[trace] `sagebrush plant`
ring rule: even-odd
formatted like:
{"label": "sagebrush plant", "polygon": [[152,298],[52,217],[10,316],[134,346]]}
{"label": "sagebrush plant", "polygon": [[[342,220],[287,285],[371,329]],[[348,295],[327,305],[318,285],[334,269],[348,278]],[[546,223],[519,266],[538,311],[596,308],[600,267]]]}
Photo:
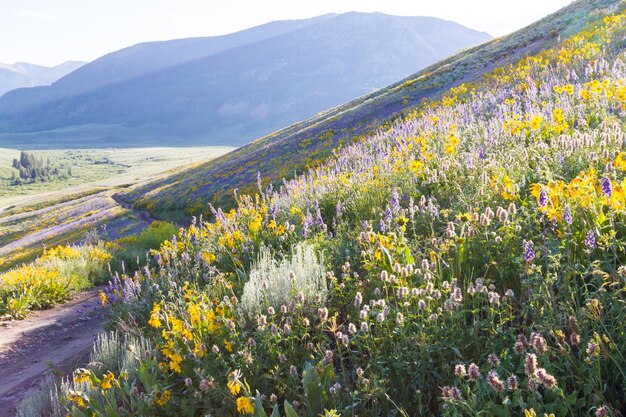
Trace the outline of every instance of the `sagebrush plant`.
{"label": "sagebrush plant", "polygon": [[243,288],[240,307],[245,317],[250,318],[255,318],[264,310],[271,306],[275,309],[279,309],[283,305],[288,306],[296,297],[312,304],[317,297],[317,302],[324,303],[327,295],[326,273],[323,256],[317,256],[312,245],[300,243],[295,245],[291,253],[281,260],[275,260],[272,251],[267,248],[261,248],[257,262],[253,264],[248,279]]}
{"label": "sagebrush plant", "polygon": [[[50,378],[42,383],[43,388],[34,395],[28,397],[19,407],[16,416],[21,417],[64,417],[69,413],[75,404],[81,404],[89,409],[104,412],[116,405],[107,397],[106,392],[114,386],[119,386],[118,380],[124,380],[130,387],[138,381],[145,385],[150,382],[150,376],[146,369],[140,369],[139,364],[143,361],[148,360],[153,352],[153,348],[146,338],[115,332],[109,332],[99,335],[95,341],[89,363],[83,368],[77,369],[70,377],[57,380]],[[82,415],[92,415],[88,412]]]}
{"label": "sagebrush plant", "polygon": [[[626,318],[626,133],[626,14],[620,8],[550,49],[497,69],[480,80],[450,89],[440,100],[424,103],[411,115],[364,141],[339,149],[330,160],[274,190],[261,187],[257,196],[239,196],[237,208],[227,213],[214,208],[215,222],[196,220],[155,251],[138,274],[116,276],[103,296],[117,322],[152,342],[153,352],[135,365],[142,378],[121,378],[112,364],[108,382],[96,393],[78,388],[65,400],[73,403],[67,414],[81,416],[257,415],[324,416],[619,416],[626,407],[626,330],[622,324]],[[259,270],[272,270],[290,261],[293,246],[314,251],[325,275],[328,296],[309,299],[282,287],[271,292],[292,295],[276,307],[251,290],[264,282]]]}

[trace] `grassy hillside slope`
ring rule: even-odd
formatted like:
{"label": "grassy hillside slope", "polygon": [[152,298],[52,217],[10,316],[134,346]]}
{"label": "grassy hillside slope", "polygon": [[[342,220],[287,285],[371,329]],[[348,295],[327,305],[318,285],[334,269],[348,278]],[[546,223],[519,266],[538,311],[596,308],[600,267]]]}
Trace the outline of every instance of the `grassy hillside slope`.
{"label": "grassy hillside slope", "polygon": [[583,0],[575,3],[513,34],[464,51],[425,69],[404,80],[341,106],[326,111],[311,119],[296,124],[267,136],[222,157],[171,177],[133,190],[127,197],[135,201],[138,206],[151,211],[158,217],[181,220],[193,215],[208,214],[207,205],[233,206],[233,189],[238,189],[241,194],[256,191],[257,173],[264,179],[264,186],[269,182],[279,187],[283,178],[290,178],[327,158],[336,148],[359,140],[393,121],[409,113],[425,99],[435,98],[448,89],[463,82],[480,79],[481,75],[506,62],[510,62],[556,44],[561,38],[577,31],[589,20],[596,17],[596,9],[615,3],[611,0]]}
{"label": "grassy hillside slope", "polygon": [[[595,10],[596,20],[553,46],[518,61],[497,67],[475,82],[461,84],[407,117],[361,142],[344,147],[324,163],[285,183],[283,189],[240,198],[232,211],[215,210],[215,222],[195,222],[151,253],[148,264],[133,276],[116,276],[102,296],[120,333],[101,338],[89,365],[74,372],[73,378],[26,402],[18,416],[40,416],[48,408],[57,416],[235,416],[244,415],[285,417],[472,416],[550,416],[621,417],[626,407],[626,328],[626,69],[626,4]],[[570,10],[590,5],[579,1]]]}

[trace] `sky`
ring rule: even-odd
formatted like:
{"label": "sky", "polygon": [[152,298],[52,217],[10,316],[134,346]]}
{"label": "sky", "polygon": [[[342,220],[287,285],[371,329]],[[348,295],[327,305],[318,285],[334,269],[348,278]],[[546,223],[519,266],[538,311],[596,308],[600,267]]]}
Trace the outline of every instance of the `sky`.
{"label": "sky", "polygon": [[49,66],[53,66],[69,60],[90,61],[110,52],[141,42],[190,37],[219,35],[233,32],[275,20],[307,18],[328,13],[339,13],[351,11],[376,12],[405,16],[433,16],[456,22],[474,29],[484,31],[494,36],[501,36],[521,28],[569,4],[572,0],[313,0],[309,1],[297,0],[0,0],[0,63],[25,62]]}

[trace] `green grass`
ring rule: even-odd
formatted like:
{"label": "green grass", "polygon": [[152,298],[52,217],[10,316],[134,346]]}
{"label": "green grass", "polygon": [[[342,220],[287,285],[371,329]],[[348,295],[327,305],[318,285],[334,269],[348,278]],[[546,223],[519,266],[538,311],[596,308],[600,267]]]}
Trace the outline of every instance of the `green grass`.
{"label": "green grass", "polygon": [[29,195],[60,190],[88,183],[124,178],[129,181],[146,179],[153,175],[181,165],[195,162],[199,160],[209,159],[232,149],[227,147],[194,147],[190,148],[148,148],[126,149],[101,149],[85,150],[81,149],[53,150],[43,150],[31,151],[38,158],[49,159],[53,165],[66,169],[71,168],[72,174],[70,178],[59,178],[46,182],[38,182],[14,186],[10,185],[11,175],[18,172],[11,166],[13,159],[19,159],[19,150],[0,148],[0,205],[4,197],[14,197],[20,195]]}

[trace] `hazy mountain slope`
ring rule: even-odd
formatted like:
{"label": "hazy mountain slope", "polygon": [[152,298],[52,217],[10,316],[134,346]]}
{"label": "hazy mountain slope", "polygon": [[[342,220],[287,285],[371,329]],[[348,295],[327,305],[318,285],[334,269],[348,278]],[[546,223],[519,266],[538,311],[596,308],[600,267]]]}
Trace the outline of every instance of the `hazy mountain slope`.
{"label": "hazy mountain slope", "polygon": [[283,177],[291,177],[307,167],[318,163],[330,154],[336,147],[373,133],[381,126],[401,116],[406,109],[410,109],[417,105],[425,98],[435,97],[451,87],[467,81],[478,79],[481,75],[497,66],[554,45],[560,37],[576,32],[587,22],[598,17],[594,9],[617,4],[616,0],[581,0],[517,32],[460,53],[421,71],[406,79],[381,90],[325,112],[312,119],[299,123],[265,137],[213,161],[189,169],[167,179],[134,190],[127,196],[162,217],[185,218],[193,214],[207,213],[206,206],[208,202],[226,205],[232,203],[232,189],[238,189],[242,194],[256,187],[256,173],[279,186]]}
{"label": "hazy mountain slope", "polygon": [[20,62],[11,65],[5,64],[0,64],[0,97],[7,92],[18,88],[50,85],[62,77],[83,66],[86,62],[74,61],[68,61],[57,66],[49,67]]}
{"label": "hazy mountain slope", "polygon": [[[4,132],[38,132],[70,127],[74,128],[103,126],[108,144],[128,146],[128,128],[132,128],[132,136],[145,140],[178,145],[201,144],[205,145],[234,144],[240,145],[330,107],[380,88],[462,48],[480,43],[488,39],[488,35],[440,19],[421,17],[397,17],[378,14],[349,13],[333,17],[292,32],[235,48],[83,93],[55,100],[17,112],[7,108],[10,100],[0,100],[0,119],[4,119]],[[103,135],[83,135],[82,146],[99,146]],[[35,139],[17,136],[22,146],[36,146]],[[5,134],[0,140],[11,141],[12,137]]]}
{"label": "hazy mountain slope", "polygon": [[310,19],[281,21],[276,21],[231,34],[221,36],[179,39],[164,41],[140,43],[105,55],[89,63],[78,70],[60,79],[53,85],[47,88],[25,89],[13,92],[0,100],[0,114],[13,113],[57,99],[81,93],[168,67],[176,65],[250,43],[285,34],[325,20],[335,15],[329,14]]}

